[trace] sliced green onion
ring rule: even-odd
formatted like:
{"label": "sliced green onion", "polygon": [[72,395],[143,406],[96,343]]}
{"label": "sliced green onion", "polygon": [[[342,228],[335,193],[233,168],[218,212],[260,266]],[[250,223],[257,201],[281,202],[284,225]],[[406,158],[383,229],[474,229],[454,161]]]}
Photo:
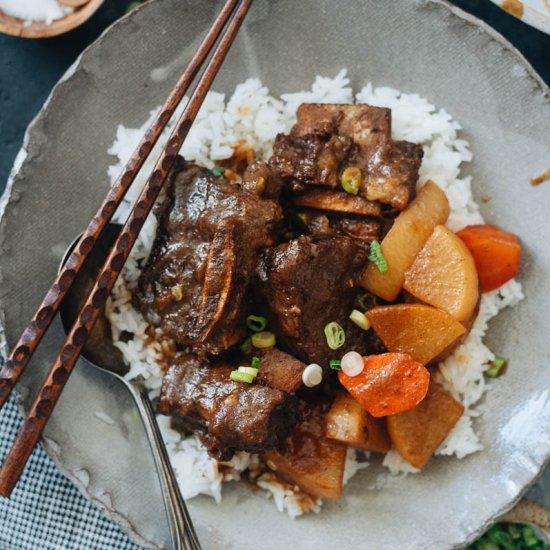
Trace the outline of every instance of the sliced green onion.
{"label": "sliced green onion", "polygon": [[361,185],[363,179],[361,170],[356,167],[347,167],[343,172],[341,176],[341,183],[342,187],[346,192],[350,194],[357,195],[360,189]]}
{"label": "sliced green onion", "polygon": [[366,331],[370,329],[371,327],[370,323],[365,314],[359,311],[354,309],[351,313],[349,317],[358,327]]}
{"label": "sliced green onion", "polygon": [[486,375],[491,378],[495,378],[499,376],[503,367],[505,366],[507,361],[503,357],[495,356],[495,358],[488,369],[485,372]]}
{"label": "sliced green onion", "polygon": [[379,299],[374,295],[369,292],[364,292],[356,297],[356,302],[361,310],[365,312],[381,304]]}
{"label": "sliced green onion", "polygon": [[259,371],[255,368],[251,367],[239,366],[237,370],[240,372],[251,375],[255,378],[257,376],[258,372]]}
{"label": "sliced green onion", "polygon": [[361,308],[365,311],[366,311],[371,308],[370,307],[368,303],[366,302],[370,297],[368,293],[363,293],[357,297],[357,302]]}
{"label": "sliced green onion", "polygon": [[256,181],[255,184],[255,189],[256,193],[262,195],[265,189],[265,177],[263,176],[259,176]]}
{"label": "sliced green onion", "polygon": [[300,220],[303,225],[307,227],[308,225],[308,218],[306,213],[304,212],[300,212],[296,214],[296,217]]}
{"label": "sliced green onion", "polygon": [[244,340],[243,340],[239,346],[240,350],[244,353],[248,353],[250,351],[251,347],[251,337],[248,337]]}
{"label": "sliced green onion", "polygon": [[176,285],[171,288],[171,292],[174,297],[177,301],[181,301],[183,298],[183,290],[181,286],[177,285]]}
{"label": "sliced green onion", "polygon": [[370,244],[370,252],[368,258],[371,261],[375,264],[380,272],[384,273],[388,271],[388,267],[387,262],[383,254],[380,244],[376,239]]}
{"label": "sliced green onion", "polygon": [[341,347],[345,342],[345,333],[343,328],[336,322],[330,322],[325,326],[324,331],[329,348],[335,350]]}
{"label": "sliced green onion", "polygon": [[322,382],[323,378],[323,370],[320,365],[314,363],[307,366],[304,370],[302,374],[302,380],[305,386],[310,388],[317,386]]}
{"label": "sliced green onion", "polygon": [[248,328],[254,332],[261,332],[266,328],[267,324],[267,320],[265,317],[253,315],[249,315],[246,319],[246,323]]}
{"label": "sliced green onion", "polygon": [[275,334],[271,332],[263,331],[252,335],[251,340],[253,346],[257,348],[266,348],[273,347],[276,342]]}
{"label": "sliced green onion", "polygon": [[329,367],[334,370],[341,370],[341,361],[339,360],[329,360]]}
{"label": "sliced green onion", "polygon": [[258,369],[260,365],[260,359],[257,357],[253,357],[251,363],[252,368]]}
{"label": "sliced green onion", "polygon": [[247,373],[241,372],[239,370],[235,370],[231,372],[230,376],[231,380],[241,382],[249,383],[249,384],[253,382],[255,378],[256,377],[252,375]]}
{"label": "sliced green onion", "polygon": [[212,169],[212,173],[214,177],[219,178],[225,173],[225,169],[222,167],[217,166]]}
{"label": "sliced green onion", "polygon": [[341,370],[348,376],[352,377],[357,376],[363,372],[364,368],[364,359],[359,353],[354,351],[350,351],[343,356],[341,360]]}

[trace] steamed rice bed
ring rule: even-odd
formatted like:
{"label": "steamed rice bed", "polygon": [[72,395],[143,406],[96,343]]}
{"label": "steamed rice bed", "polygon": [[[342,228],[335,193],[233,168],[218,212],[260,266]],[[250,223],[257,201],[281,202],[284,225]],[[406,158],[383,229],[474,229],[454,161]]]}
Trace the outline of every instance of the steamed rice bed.
{"label": "steamed rice bed", "polygon": [[[342,70],[335,78],[317,76],[310,91],[286,94],[274,98],[258,79],[250,79],[238,86],[227,102],[224,94],[210,91],[181,152],[186,159],[211,168],[215,162],[231,157],[235,143],[244,139],[251,145],[260,159],[268,159],[276,133],[288,132],[295,122],[295,113],[301,103],[364,103],[392,109],[392,138],[423,144],[424,153],[418,187],[431,178],[447,193],[451,210],[447,226],[455,232],[466,225],[484,223],[473,196],[471,177],[460,177],[460,164],[473,160],[468,141],[456,137],[461,127],[444,109],[438,110],[425,99],[415,94],[407,94],[388,87],[374,87],[369,83],[354,96],[346,71]],[[512,279],[499,289],[482,295],[478,316],[468,337],[440,367],[436,378],[465,408],[464,414],[439,448],[435,455],[452,455],[459,459],[484,448],[475,430],[475,424],[480,413],[476,408],[489,386],[484,374],[495,354],[482,343],[490,320],[504,307],[516,305],[523,297],[521,285]],[[159,338],[150,338],[151,329],[131,303],[131,290],[150,251],[156,233],[156,219],[150,215],[107,305],[107,313],[112,325],[113,337],[130,369],[127,378],[143,377],[152,397],[159,397],[163,373],[161,357],[166,354],[168,343],[163,341],[160,329],[153,329]],[[159,416],[158,420],[185,500],[202,493],[221,501],[223,481],[238,480],[245,470],[260,473],[258,456],[238,452],[222,473],[195,436],[185,437],[171,428],[169,417]],[[278,481],[270,472],[256,479],[257,485],[272,495],[277,508],[295,517],[307,511],[319,511],[321,503]],[[119,159],[108,169],[109,177],[114,181],[150,123],[150,119],[137,129],[118,126],[115,142],[108,152]],[[394,450],[385,455],[383,463],[392,475],[418,472]],[[345,484],[358,470],[368,466],[368,455],[349,448],[347,454]],[[116,213],[114,221],[123,223],[144,182],[143,175],[134,184]],[[153,159],[158,156],[154,151],[141,174],[148,175],[153,167]],[[171,123],[157,144],[157,152],[165,142],[172,127]],[[121,332],[134,334],[130,341],[120,341]]]}

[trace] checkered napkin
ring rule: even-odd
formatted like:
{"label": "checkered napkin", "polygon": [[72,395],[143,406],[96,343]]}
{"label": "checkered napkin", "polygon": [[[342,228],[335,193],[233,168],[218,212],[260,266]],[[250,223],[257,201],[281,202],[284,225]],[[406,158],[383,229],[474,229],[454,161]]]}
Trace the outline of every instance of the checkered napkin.
{"label": "checkered napkin", "polygon": [[[69,481],[60,474],[42,448],[36,448],[33,453],[15,490],[9,500],[0,497],[0,550],[139,550],[122,532],[119,528],[104,517],[92,504],[87,501]],[[0,414],[0,458],[4,458],[22,421],[12,396]]]}

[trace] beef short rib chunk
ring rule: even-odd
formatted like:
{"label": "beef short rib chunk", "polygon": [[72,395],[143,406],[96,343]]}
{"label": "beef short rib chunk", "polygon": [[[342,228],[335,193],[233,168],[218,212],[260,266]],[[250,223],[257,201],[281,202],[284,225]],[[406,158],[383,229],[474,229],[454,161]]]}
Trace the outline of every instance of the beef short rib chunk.
{"label": "beef short rib chunk", "polygon": [[[356,290],[353,284],[357,268],[365,261],[365,251],[347,236],[330,236],[326,237],[302,236],[265,251],[258,267],[255,288],[260,300],[265,303],[270,312],[270,325],[277,334],[278,341],[283,348],[306,363],[317,363],[326,368],[330,359],[340,359],[345,352],[352,350],[365,354],[379,351],[378,341],[372,331],[362,331],[348,318],[355,305]],[[324,332],[325,325],[333,321],[339,323],[345,331],[346,339],[344,346],[337,350],[332,350],[328,346]]]}
{"label": "beef short rib chunk", "polygon": [[292,182],[294,189],[301,189],[303,184],[324,186],[335,189],[339,187],[339,173],[340,167],[349,154],[352,144],[349,138],[333,134],[296,136],[292,132],[290,135],[278,134],[273,147],[273,155],[269,163],[276,167],[283,178],[287,178]]}
{"label": "beef short rib chunk", "polygon": [[179,170],[171,174],[166,198],[158,213],[159,226],[150,257],[140,277],[134,296],[134,302],[148,322],[159,326],[180,344],[191,345],[195,349],[217,354],[239,341],[245,335],[246,297],[248,283],[260,249],[273,244],[282,215],[281,207],[273,200],[266,200],[221,177],[216,179],[209,170],[193,165],[180,162]]}
{"label": "beef short rib chunk", "polygon": [[382,146],[391,139],[391,109],[376,107],[365,104],[350,105],[346,104],[322,104],[304,103],[297,110],[297,121],[292,131],[298,136],[304,137],[310,134],[323,135],[334,133],[352,139],[359,156],[366,158],[372,158]]}
{"label": "beef short rib chunk", "polygon": [[288,393],[295,393],[302,385],[302,374],[306,367],[306,364],[292,356],[276,348],[272,347],[270,348],[260,349],[252,348],[248,358],[258,357],[260,361],[257,378],[258,381],[267,385],[272,388],[284,391]]}
{"label": "beef short rib chunk", "polygon": [[218,460],[229,460],[236,451],[258,452],[270,449],[278,444],[290,433],[297,421],[297,398],[285,392],[259,383],[248,384],[231,380],[230,374],[234,367],[220,361],[211,365],[205,360],[193,355],[182,355],[176,358],[164,377],[158,412],[165,414],[176,414],[180,419],[183,427],[197,434],[207,449],[210,455]]}
{"label": "beef short rib chunk", "polygon": [[383,202],[398,210],[403,210],[408,203],[414,198],[419,169],[423,158],[423,150],[421,145],[405,141],[390,141],[370,162],[366,172],[367,176],[364,185],[365,195],[369,200]]}
{"label": "beef short rib chunk", "polygon": [[297,122],[288,135],[281,134],[276,137],[270,165],[278,169],[282,177],[288,179],[293,190],[301,191],[310,186],[335,190],[340,189],[340,178],[344,169],[351,166],[360,168],[363,174],[363,183],[359,192],[370,201],[376,201],[401,211],[414,197],[423,151],[420,145],[402,141],[393,141],[391,137],[391,110],[362,104],[353,105],[337,104],[302,104],[297,111]]}
{"label": "beef short rib chunk", "polygon": [[278,199],[280,194],[283,183],[279,171],[273,168],[267,163],[262,161],[258,161],[248,166],[243,175],[242,180],[242,187],[265,198]]}
{"label": "beef short rib chunk", "polygon": [[380,238],[381,225],[379,221],[364,219],[355,219],[343,218],[339,219],[333,220],[332,227],[336,230],[354,239],[355,242],[369,250],[370,244],[375,240],[379,240]]}
{"label": "beef short rib chunk", "polygon": [[326,213],[322,213],[314,211],[300,212],[300,220],[307,230],[308,234],[314,236],[332,236],[345,235],[354,239],[355,243],[364,248],[365,250],[370,251],[370,244],[375,240],[380,240],[382,225],[380,221],[375,218],[327,216]]}

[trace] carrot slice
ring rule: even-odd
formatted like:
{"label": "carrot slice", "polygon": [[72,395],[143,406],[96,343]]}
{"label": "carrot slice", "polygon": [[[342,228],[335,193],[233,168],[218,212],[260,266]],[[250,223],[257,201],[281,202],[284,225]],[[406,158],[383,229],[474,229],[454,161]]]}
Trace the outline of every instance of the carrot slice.
{"label": "carrot slice", "polygon": [[364,369],[359,375],[351,377],[340,370],[338,374],[340,382],[361,406],[374,417],[381,417],[410,410],[424,398],[428,390],[430,375],[428,370],[420,363],[414,360],[409,354],[401,353],[386,353],[364,357]]}
{"label": "carrot slice", "polygon": [[482,291],[487,292],[498,288],[515,276],[518,272],[521,248],[517,236],[492,225],[471,225],[456,233],[465,243],[474,258],[480,281]]}

